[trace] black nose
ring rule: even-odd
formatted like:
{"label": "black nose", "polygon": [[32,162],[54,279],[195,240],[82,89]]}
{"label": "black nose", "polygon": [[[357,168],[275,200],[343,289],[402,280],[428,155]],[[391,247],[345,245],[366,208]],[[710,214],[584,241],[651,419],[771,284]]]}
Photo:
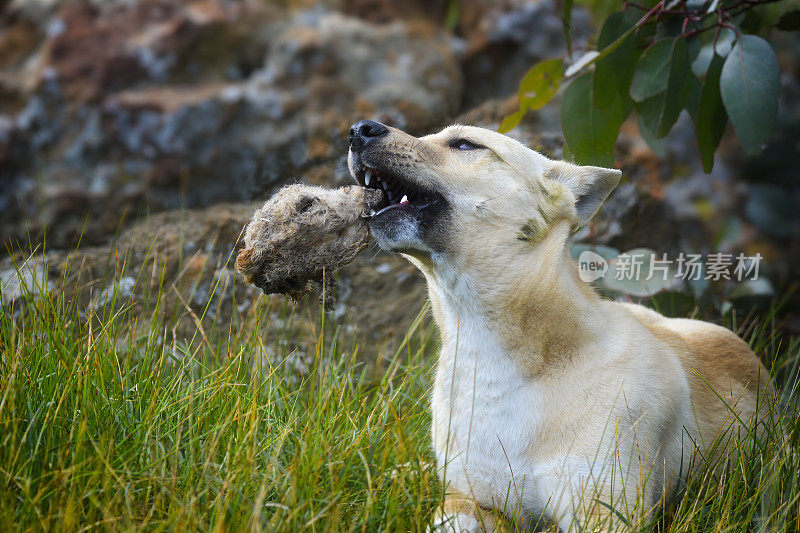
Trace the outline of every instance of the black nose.
{"label": "black nose", "polygon": [[351,145],[360,148],[365,147],[376,139],[387,134],[389,131],[385,125],[374,121],[366,120],[362,120],[352,125],[350,129],[349,137]]}

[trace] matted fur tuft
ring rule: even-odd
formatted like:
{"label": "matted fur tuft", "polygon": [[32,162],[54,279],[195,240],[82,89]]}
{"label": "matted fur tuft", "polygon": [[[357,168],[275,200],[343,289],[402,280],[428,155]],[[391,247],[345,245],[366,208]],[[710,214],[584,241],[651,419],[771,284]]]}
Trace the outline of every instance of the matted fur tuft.
{"label": "matted fur tuft", "polygon": [[283,188],[257,210],[245,230],[244,247],[238,254],[236,267],[246,281],[262,289],[266,294],[286,293],[296,300],[325,286],[324,302],[328,308],[333,304],[331,289],[333,282],[332,273],[352,261],[369,243],[370,233],[363,215],[368,210],[377,206],[381,198],[381,191],[354,186],[332,189],[301,185],[291,185]]}

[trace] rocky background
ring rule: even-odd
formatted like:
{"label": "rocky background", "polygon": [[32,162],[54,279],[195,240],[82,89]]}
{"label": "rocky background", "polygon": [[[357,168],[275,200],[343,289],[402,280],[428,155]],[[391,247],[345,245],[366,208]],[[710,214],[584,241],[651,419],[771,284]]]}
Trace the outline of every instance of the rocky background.
{"label": "rocky background", "polygon": [[[522,75],[536,60],[565,54],[560,5],[553,0],[320,0],[0,0],[0,301],[6,312],[19,312],[23,284],[60,292],[80,285],[87,309],[104,309],[116,293],[134,310],[144,307],[158,285],[185,315],[185,336],[207,321],[227,325],[263,297],[235,277],[231,259],[240,231],[257,205],[282,184],[300,181],[335,186],[348,181],[345,159],[349,124],[367,117],[422,135],[455,121],[496,128],[504,115],[516,109],[515,90]],[[775,34],[781,64],[782,90],[778,128],[768,149],[759,158],[745,158],[731,131],[725,136],[713,174],[703,174],[690,120],[684,116],[668,138],[651,147],[639,135],[634,118],[625,124],[616,150],[624,181],[595,221],[577,239],[622,250],[645,246],[659,252],[760,252],[764,258],[759,283],[682,287],[663,301],[699,305],[709,319],[733,308],[743,313],[789,295],[779,319],[781,330],[800,334],[798,298],[792,290],[800,272],[800,41],[790,34]],[[425,300],[422,278],[402,259],[371,250],[340,274],[338,304],[331,318],[357,334],[363,353],[392,355]],[[558,97],[542,111],[531,113],[511,135],[552,157],[561,157]],[[583,47],[595,32],[589,13],[576,7],[572,22],[576,49]],[[310,327],[318,317],[310,303],[296,323]],[[273,296],[271,310],[284,302]]]}

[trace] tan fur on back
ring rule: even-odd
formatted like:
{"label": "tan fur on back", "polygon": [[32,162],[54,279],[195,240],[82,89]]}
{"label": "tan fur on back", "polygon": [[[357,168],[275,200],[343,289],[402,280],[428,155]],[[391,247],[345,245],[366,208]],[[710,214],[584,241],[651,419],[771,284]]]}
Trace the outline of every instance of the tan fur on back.
{"label": "tan fur on back", "polygon": [[[690,319],[666,318],[654,311],[635,304],[620,304],[634,314],[653,334],[671,345],[679,356],[690,384],[692,400],[702,446],[709,446],[720,431],[736,422],[735,413],[746,421],[755,415],[763,419],[775,391],[767,370],[744,341],[728,329],[706,322]],[[712,463],[719,458],[705,457],[706,461]]]}

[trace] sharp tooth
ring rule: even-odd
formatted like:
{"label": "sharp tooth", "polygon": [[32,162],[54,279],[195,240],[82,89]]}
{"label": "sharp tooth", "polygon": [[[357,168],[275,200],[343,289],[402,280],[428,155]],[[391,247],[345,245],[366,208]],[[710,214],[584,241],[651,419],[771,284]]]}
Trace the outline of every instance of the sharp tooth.
{"label": "sharp tooth", "polygon": [[379,179],[379,182],[381,186],[384,190],[387,190],[387,184]]}
{"label": "sharp tooth", "polygon": [[408,203],[408,199],[407,195],[403,195],[403,197],[401,199],[400,203]]}
{"label": "sharp tooth", "polygon": [[364,177],[365,185],[369,185],[371,179],[372,173],[370,170],[367,170],[364,175]]}
{"label": "sharp tooth", "polygon": [[391,190],[388,190],[387,193],[390,203],[391,202],[393,201],[393,195]]}

